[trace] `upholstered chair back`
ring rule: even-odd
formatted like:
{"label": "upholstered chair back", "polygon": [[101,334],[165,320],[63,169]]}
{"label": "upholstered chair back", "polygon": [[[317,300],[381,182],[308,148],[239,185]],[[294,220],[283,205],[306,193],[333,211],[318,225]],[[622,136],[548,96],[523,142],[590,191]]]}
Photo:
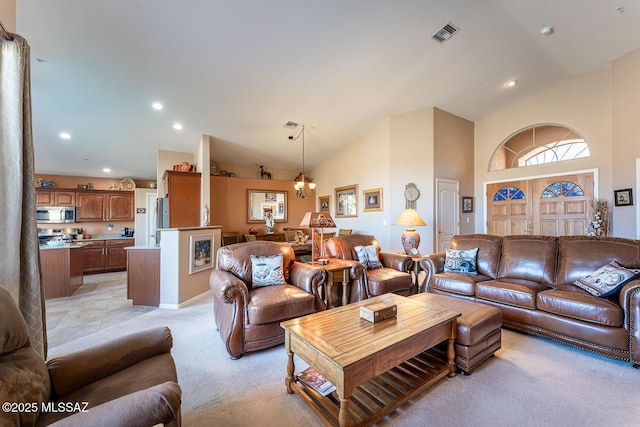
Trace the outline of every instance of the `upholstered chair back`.
{"label": "upholstered chair back", "polygon": [[7,412],[0,415],[0,426],[6,422],[10,425],[35,425],[41,403],[48,401],[51,393],[51,386],[48,372],[44,360],[31,345],[26,323],[23,317],[9,292],[4,288],[0,287],[0,401],[5,402],[22,402],[37,403],[38,411]]}
{"label": "upholstered chair back", "polygon": [[327,257],[348,260],[353,260],[357,261],[358,257],[354,247],[363,246],[375,245],[377,250],[378,256],[380,255],[380,247],[378,242],[375,237],[371,235],[355,234],[351,234],[349,235],[342,235],[331,238],[325,241],[325,250]]}
{"label": "upholstered chair back", "polygon": [[230,272],[243,281],[250,290],[252,286],[252,265],[250,256],[269,256],[283,253],[283,272],[286,282],[290,282],[289,277],[290,269],[295,259],[295,254],[292,248],[289,244],[269,241],[254,241],[229,245],[220,248],[217,253],[217,269]]}
{"label": "upholstered chair back", "polygon": [[478,248],[477,259],[477,269],[478,273],[489,277],[493,279],[497,278],[500,258],[502,250],[502,237],[493,235],[481,234],[472,234],[468,235],[457,235],[452,238],[451,245],[451,249],[464,250]]}
{"label": "upholstered chair back", "polygon": [[558,251],[558,237],[552,236],[509,235],[503,237],[502,246],[502,252],[498,274],[498,278],[502,278],[507,277],[513,279],[519,279],[537,282],[551,288],[555,286],[555,277]]}

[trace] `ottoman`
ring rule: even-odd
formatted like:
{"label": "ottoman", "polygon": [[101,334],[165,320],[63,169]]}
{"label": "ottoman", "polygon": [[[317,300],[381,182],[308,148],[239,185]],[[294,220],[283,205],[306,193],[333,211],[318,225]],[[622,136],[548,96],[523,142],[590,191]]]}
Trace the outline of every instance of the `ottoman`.
{"label": "ottoman", "polygon": [[[457,320],[457,337],[455,343],[456,365],[461,371],[463,375],[470,375],[472,370],[485,360],[494,354],[501,346],[501,337],[502,315],[501,310],[495,307],[454,297],[428,293],[420,293],[409,297],[429,305],[447,308],[461,313]],[[436,346],[435,350],[439,352],[443,351],[446,356],[446,346]]]}

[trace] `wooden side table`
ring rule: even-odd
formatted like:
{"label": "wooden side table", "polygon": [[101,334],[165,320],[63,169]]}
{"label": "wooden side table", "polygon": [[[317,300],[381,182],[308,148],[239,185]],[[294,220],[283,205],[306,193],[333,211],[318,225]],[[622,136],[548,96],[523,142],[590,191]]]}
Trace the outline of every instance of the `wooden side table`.
{"label": "wooden side table", "polygon": [[419,288],[419,273],[422,269],[420,264],[421,256],[411,256],[413,262],[411,274],[413,282],[414,288],[411,293],[414,294],[418,292]]}
{"label": "wooden side table", "polygon": [[347,305],[348,303],[349,287],[348,289],[349,281],[349,272],[354,262],[334,258],[330,258],[328,264],[319,265],[327,271],[328,279],[326,299],[327,308],[333,308],[333,302],[331,296],[331,289],[334,283],[338,282],[342,282],[342,306]]}

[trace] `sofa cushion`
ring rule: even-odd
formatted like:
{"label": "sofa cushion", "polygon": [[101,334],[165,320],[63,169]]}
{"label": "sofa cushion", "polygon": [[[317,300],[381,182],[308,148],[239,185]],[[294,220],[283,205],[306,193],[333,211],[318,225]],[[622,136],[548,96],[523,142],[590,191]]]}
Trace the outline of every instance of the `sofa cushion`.
{"label": "sofa cushion", "polygon": [[491,280],[490,277],[482,275],[469,275],[454,273],[438,273],[433,276],[429,288],[432,288],[461,295],[473,296],[475,293],[475,289],[476,283]]}
{"label": "sofa cushion", "polygon": [[254,286],[259,286],[280,285],[286,283],[283,272],[283,254],[275,254],[277,255],[265,256],[258,256],[250,255],[252,272],[252,282]]}
{"label": "sofa cushion", "polygon": [[573,285],[575,281],[595,271],[607,263],[614,260],[628,268],[640,268],[640,240],[612,237],[601,238],[585,236],[564,236],[559,238],[558,271],[556,285]]}
{"label": "sofa cushion", "polygon": [[481,282],[476,285],[476,298],[482,300],[486,300],[522,308],[532,309],[536,309],[536,297],[539,292],[549,289],[546,286],[537,282],[520,279],[497,279],[491,281]]}
{"label": "sofa cushion", "polygon": [[264,324],[286,320],[315,312],[315,296],[295,286],[286,284],[260,287],[254,288],[251,293],[251,298],[247,306],[248,322],[252,324]]}
{"label": "sofa cushion", "polygon": [[588,292],[592,295],[598,297],[607,297],[618,293],[623,286],[630,281],[636,278],[640,275],[640,270],[627,269],[615,261],[611,261],[594,272],[574,282],[576,286]]}
{"label": "sofa cushion", "polygon": [[459,250],[466,249],[478,248],[476,263],[477,270],[479,274],[495,279],[498,271],[502,245],[502,237],[498,236],[482,234],[473,234],[469,235],[457,235],[452,238],[450,248]]}
{"label": "sofa cushion", "polygon": [[536,303],[539,310],[584,321],[612,327],[621,327],[623,323],[624,313],[621,307],[614,302],[608,299],[595,297],[587,292],[572,285],[560,285],[554,289],[546,290],[538,294]]}
{"label": "sofa cushion", "polygon": [[358,261],[366,266],[367,270],[371,270],[381,268],[383,267],[382,263],[379,260],[377,252],[377,246],[373,245],[369,245],[365,246],[358,246],[354,247],[355,253],[356,251]]}
{"label": "sofa cushion", "polygon": [[391,292],[403,295],[408,295],[410,292],[413,285],[410,273],[403,272],[390,268],[381,268],[379,269],[371,270],[367,272],[367,279],[368,289],[370,296],[376,296]]}
{"label": "sofa cushion", "polygon": [[501,278],[518,279],[540,283],[548,287],[553,287],[555,282],[556,265],[558,242],[557,237],[549,236],[531,236],[524,235],[520,236],[507,236],[503,237],[502,246],[502,252],[497,279]]}
{"label": "sofa cushion", "polygon": [[455,273],[460,273],[473,275],[477,275],[476,259],[478,251],[478,247],[471,249],[460,250],[450,249],[446,249],[446,255],[444,267],[444,272]]}

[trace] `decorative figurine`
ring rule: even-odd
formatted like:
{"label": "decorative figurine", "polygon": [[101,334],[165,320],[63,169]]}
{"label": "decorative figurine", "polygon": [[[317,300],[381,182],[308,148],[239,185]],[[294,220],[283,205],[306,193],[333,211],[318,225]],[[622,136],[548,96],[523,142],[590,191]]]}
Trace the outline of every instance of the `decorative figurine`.
{"label": "decorative figurine", "polygon": [[209,222],[210,212],[209,208],[207,204],[205,204],[203,215],[203,226],[209,226]]}

